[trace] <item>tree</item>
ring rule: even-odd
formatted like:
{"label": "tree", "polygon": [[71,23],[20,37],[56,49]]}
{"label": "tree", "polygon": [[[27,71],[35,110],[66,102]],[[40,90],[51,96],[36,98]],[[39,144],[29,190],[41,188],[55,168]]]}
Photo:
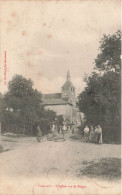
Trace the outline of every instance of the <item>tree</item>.
{"label": "tree", "polygon": [[117,72],[120,72],[121,64],[121,57],[120,59],[121,51],[121,33],[119,29],[115,34],[111,35],[104,35],[101,41],[100,40],[100,45],[99,50],[100,52],[95,60],[95,68],[101,71],[109,71],[113,70]]}
{"label": "tree", "polygon": [[[23,132],[23,133],[30,134],[32,134],[33,126],[34,122],[38,121],[40,116],[41,116],[41,93],[36,90],[32,88],[33,84],[33,82],[29,79],[24,78],[22,75],[15,75],[8,85],[8,91],[4,96],[4,102],[5,106],[4,113],[4,119],[11,119],[11,125],[13,124],[15,125],[14,129],[16,129],[16,133],[20,132],[20,128]],[[13,116],[13,121],[10,116],[10,115]],[[38,113],[39,111],[40,115],[39,117]],[[9,114],[9,116],[5,115],[8,114]],[[10,124],[9,127],[10,129]]]}
{"label": "tree", "polygon": [[48,110],[50,109],[44,111],[44,116],[43,114],[44,118],[48,118],[50,122],[56,121],[55,120],[56,116],[56,112],[52,110]]}
{"label": "tree", "polygon": [[35,136],[37,131],[36,129],[37,125],[41,126],[44,132],[42,133],[46,134],[47,132],[47,124],[55,120],[56,114],[54,111],[50,110],[45,110],[42,104],[42,99],[41,101],[42,94],[35,89],[33,89],[33,83],[31,79],[27,79],[25,78],[21,75],[15,75],[9,83],[8,86],[8,91],[4,96],[0,95],[0,116],[2,124],[2,128],[3,132],[8,131],[10,131],[16,133],[22,133],[30,135],[34,134]]}
{"label": "tree", "polygon": [[100,52],[95,60],[95,69],[99,70],[99,73],[93,72],[92,73],[89,77],[85,78],[85,81],[87,85],[84,91],[79,95],[77,103],[79,107],[81,112],[85,113],[86,123],[88,123],[94,125],[100,124],[103,128],[103,132],[104,138],[110,138],[114,140],[118,140],[120,137],[120,109],[121,105],[120,98],[121,97],[120,92],[121,85],[120,70],[121,65],[120,60],[121,50],[120,45],[121,47],[121,40],[120,31],[119,31],[113,35],[104,36],[101,42],[100,48]]}
{"label": "tree", "polygon": [[62,115],[60,115],[56,117],[57,121],[57,125],[60,126],[61,125],[62,127],[64,119]]}

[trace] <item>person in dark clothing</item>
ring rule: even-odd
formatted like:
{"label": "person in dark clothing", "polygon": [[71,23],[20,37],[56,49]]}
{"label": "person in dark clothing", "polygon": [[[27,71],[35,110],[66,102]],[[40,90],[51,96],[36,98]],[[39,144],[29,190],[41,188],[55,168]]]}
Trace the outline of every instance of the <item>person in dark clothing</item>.
{"label": "person in dark clothing", "polygon": [[43,141],[43,134],[41,129],[40,126],[37,126],[37,138],[38,142]]}
{"label": "person in dark clothing", "polygon": [[74,136],[74,126],[71,127],[72,133]]}

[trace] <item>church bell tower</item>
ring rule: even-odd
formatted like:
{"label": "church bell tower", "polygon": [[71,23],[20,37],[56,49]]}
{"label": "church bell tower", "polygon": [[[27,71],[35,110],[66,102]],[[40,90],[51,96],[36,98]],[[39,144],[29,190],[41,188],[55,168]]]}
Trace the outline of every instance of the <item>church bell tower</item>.
{"label": "church bell tower", "polygon": [[61,90],[62,99],[68,99],[70,103],[73,103],[71,104],[75,105],[75,88],[72,83],[70,79],[71,79],[70,76],[69,70],[67,73],[66,81],[62,87]]}

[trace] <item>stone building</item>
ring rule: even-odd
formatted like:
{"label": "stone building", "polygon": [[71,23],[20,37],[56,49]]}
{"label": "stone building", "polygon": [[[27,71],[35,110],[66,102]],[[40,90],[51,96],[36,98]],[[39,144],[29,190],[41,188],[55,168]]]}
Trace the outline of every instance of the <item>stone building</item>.
{"label": "stone building", "polygon": [[71,123],[80,122],[80,112],[79,112],[77,107],[76,106],[75,89],[74,85],[72,83],[70,78],[70,74],[68,70],[66,81],[62,87],[61,88],[61,93],[43,94],[43,104],[45,108],[45,109],[49,109],[54,111],[58,114],[56,115],[62,115],[65,121],[69,121]]}

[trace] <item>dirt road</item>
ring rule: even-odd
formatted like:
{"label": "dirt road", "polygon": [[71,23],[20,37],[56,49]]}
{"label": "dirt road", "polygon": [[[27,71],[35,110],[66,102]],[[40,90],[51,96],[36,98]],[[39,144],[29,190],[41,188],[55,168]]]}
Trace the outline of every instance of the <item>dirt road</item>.
{"label": "dirt road", "polygon": [[[19,189],[23,193],[22,189],[20,187],[19,181],[28,181],[28,183],[24,188],[24,191],[27,186],[32,184],[32,180],[33,181],[37,182],[37,177],[40,181],[43,179],[48,178],[49,180],[55,178],[63,178],[63,182],[67,178],[72,178],[75,184],[75,178],[77,178],[77,171],[83,167],[82,161],[90,161],[108,157],[120,158],[120,145],[116,145],[104,144],[100,145],[89,143],[82,143],[82,138],[78,130],[76,128],[74,137],[70,130],[66,135],[66,141],[61,142],[47,141],[46,136],[43,142],[37,142],[35,137],[11,138],[6,137],[2,136],[1,139],[1,143],[6,151],[8,148],[9,150],[0,154],[0,178],[1,190],[5,191],[5,184],[10,187],[10,191],[14,190],[15,192]],[[16,190],[12,188],[13,185],[11,184],[12,180],[18,186]],[[48,195],[48,188],[46,192]],[[87,191],[81,191],[85,193]],[[7,178],[11,178],[10,180]],[[31,191],[26,191],[29,192]],[[24,186],[24,182],[23,185]]]}

